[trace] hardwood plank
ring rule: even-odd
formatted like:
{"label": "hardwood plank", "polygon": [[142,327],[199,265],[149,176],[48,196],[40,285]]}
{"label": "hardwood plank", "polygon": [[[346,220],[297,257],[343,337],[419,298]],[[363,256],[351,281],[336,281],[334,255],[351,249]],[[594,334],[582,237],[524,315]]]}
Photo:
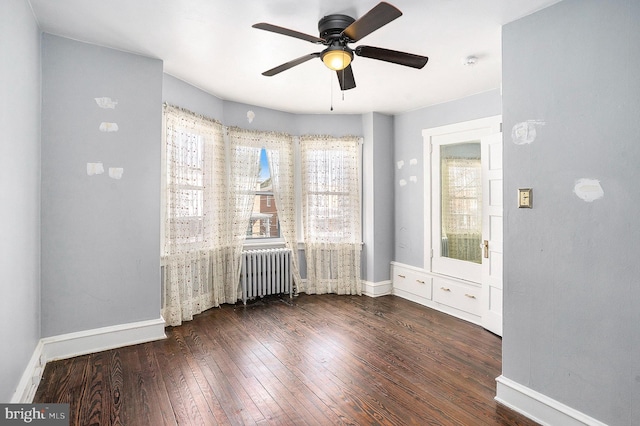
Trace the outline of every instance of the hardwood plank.
{"label": "hardwood plank", "polygon": [[[414,399],[404,404],[403,398],[397,400],[389,397],[386,387],[390,385],[400,389],[400,384],[394,380],[386,380],[380,373],[380,369],[369,362],[363,354],[368,350],[367,346],[358,347],[352,337],[343,340],[340,332],[335,332],[336,324],[329,324],[332,331],[325,330],[322,336],[327,336],[327,340],[322,343],[323,350],[319,352],[323,361],[329,360],[325,364],[331,378],[347,393],[342,397],[351,399],[353,404],[361,411],[367,412],[374,418],[390,420],[394,424],[405,422],[410,423],[422,423],[425,418],[414,418],[412,412],[420,405],[428,404],[427,402]],[[340,353],[341,357],[334,357],[332,353]],[[365,383],[370,386],[361,387],[358,383]],[[402,418],[397,418],[397,413],[403,413]],[[342,320],[338,318],[334,320],[338,323]],[[357,353],[362,349],[362,354]],[[364,372],[362,367],[367,368]],[[431,406],[430,410],[436,408]]]}
{"label": "hardwood plank", "polygon": [[108,365],[105,366],[105,354],[103,353],[89,355],[85,370],[86,375],[84,380],[88,383],[83,391],[79,409],[78,424],[89,425],[97,425],[107,423],[103,417],[105,406],[109,404],[108,400],[105,401],[104,394],[103,391],[110,387],[108,383],[105,379],[105,368],[108,370]]}
{"label": "hardwood plank", "polygon": [[119,426],[124,424],[122,417],[124,416],[123,409],[123,391],[124,385],[122,361],[117,350],[113,350],[106,353],[109,358],[109,373],[108,375],[110,387],[104,390],[104,392],[109,401],[109,405],[106,409],[106,414],[110,425],[117,425]]}
{"label": "hardwood plank", "polygon": [[[348,392],[348,387],[344,382],[345,372],[337,372],[332,367],[330,363],[327,367],[323,368],[318,371],[319,374],[314,374],[313,380],[318,380],[319,377],[327,376],[338,391],[337,394],[343,399],[350,399],[353,407],[357,408],[357,412],[364,410],[374,413],[375,417],[376,408],[363,401],[358,395]],[[304,353],[306,358],[314,359],[316,364],[319,359],[321,363],[326,362],[327,358],[331,358],[334,351],[330,349],[333,341],[329,340],[319,345],[310,346],[310,342],[305,341],[303,345],[295,350],[297,353]],[[280,318],[273,318],[272,321],[277,324],[286,322],[284,317]],[[278,327],[273,330],[274,333],[283,332],[283,327]],[[314,371],[313,365],[308,371]],[[283,335],[282,337],[286,342],[287,337]],[[287,351],[284,346],[281,351]],[[282,353],[277,357],[282,358]],[[300,328],[297,333],[300,335]],[[377,399],[374,405],[378,404]],[[365,392],[361,388],[360,392]],[[325,381],[325,385],[329,384]],[[307,372],[307,375],[311,374]]]}
{"label": "hardwood plank", "polygon": [[215,320],[203,322],[201,329],[202,338],[198,342],[202,351],[208,355],[205,360],[212,374],[208,379],[213,383],[215,382],[220,388],[221,396],[218,397],[227,403],[224,404],[227,410],[231,410],[242,417],[242,423],[248,424],[257,423],[265,420],[264,416],[258,407],[251,398],[243,385],[246,380],[246,378],[239,370],[221,346],[218,337],[219,329],[215,327],[207,327],[216,324]]}
{"label": "hardwood plank", "polygon": [[211,425],[215,424],[244,425],[262,424],[283,425],[373,424],[384,425],[514,425],[531,426],[537,423],[495,403],[496,378],[501,372],[501,339],[477,326],[394,296],[370,297],[302,294],[293,299],[266,298],[247,305],[224,305],[207,311],[181,326],[166,328],[167,339],[49,363],[46,368],[33,402],[70,402],[71,425]]}
{"label": "hardwood plank", "polygon": [[208,409],[202,406],[202,395],[189,370],[185,359],[181,349],[181,337],[176,332],[173,339],[169,339],[164,347],[165,352],[159,354],[158,360],[169,395],[176,416],[177,424],[203,425],[216,423]]}
{"label": "hardwood plank", "polygon": [[34,401],[39,401],[45,398],[51,403],[70,403],[71,388],[77,384],[82,379],[75,375],[83,372],[82,366],[90,356],[86,355],[48,363],[45,367],[41,381],[34,397]]}
{"label": "hardwood plank", "polygon": [[[284,411],[279,403],[264,385],[270,383],[269,373],[262,368],[260,359],[251,350],[251,346],[261,344],[246,331],[244,323],[239,323],[226,316],[217,318],[224,324],[230,324],[219,336],[221,344],[230,360],[235,364],[237,369],[243,373],[246,379],[242,382],[246,390],[260,410],[267,421],[279,424],[296,425],[296,419],[289,416],[297,417],[296,411],[290,412]],[[285,400],[281,404],[289,404]]]}

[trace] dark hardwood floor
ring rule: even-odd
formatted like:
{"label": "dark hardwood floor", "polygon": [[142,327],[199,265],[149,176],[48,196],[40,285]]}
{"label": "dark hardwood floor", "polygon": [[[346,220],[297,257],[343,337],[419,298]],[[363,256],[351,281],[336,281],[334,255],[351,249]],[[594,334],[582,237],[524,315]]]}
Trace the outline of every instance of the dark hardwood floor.
{"label": "dark hardwood floor", "polygon": [[225,305],[208,311],[179,327],[167,327],[167,339],[48,363],[34,401],[40,403],[70,403],[71,425],[215,425],[219,424],[330,425],[532,425],[536,423],[494,402],[496,378],[501,372],[501,339],[482,328],[394,296],[376,298],[332,295],[310,296],[302,294],[292,300],[272,298],[244,306]]}

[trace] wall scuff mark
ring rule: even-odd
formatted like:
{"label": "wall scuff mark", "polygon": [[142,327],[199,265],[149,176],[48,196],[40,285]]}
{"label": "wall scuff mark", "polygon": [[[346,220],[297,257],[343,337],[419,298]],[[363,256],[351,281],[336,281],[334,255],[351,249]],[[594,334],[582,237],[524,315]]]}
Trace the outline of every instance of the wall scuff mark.
{"label": "wall scuff mark", "polygon": [[537,134],[536,127],[545,125],[546,123],[541,120],[527,120],[527,121],[515,124],[512,129],[511,135],[513,143],[517,145],[529,144],[536,140]]}
{"label": "wall scuff mark", "polygon": [[574,193],[581,199],[587,202],[592,202],[601,198],[604,196],[604,191],[601,185],[599,180],[593,179],[583,178],[576,181],[574,188]]}
{"label": "wall scuff mark", "polygon": [[105,109],[115,109],[116,105],[118,104],[118,100],[113,100],[109,97],[101,97],[97,98],[94,98],[99,107]]}
{"label": "wall scuff mark", "polygon": [[98,163],[87,163],[86,166],[87,174],[90,176],[96,175],[104,173],[104,168],[102,163],[100,162],[96,162]]}
{"label": "wall scuff mark", "polygon": [[119,129],[117,123],[106,122],[102,122],[99,127],[99,130],[103,132],[117,132]]}
{"label": "wall scuff mark", "polygon": [[123,168],[111,168],[110,166],[109,171],[109,177],[113,179],[121,179],[123,174]]}

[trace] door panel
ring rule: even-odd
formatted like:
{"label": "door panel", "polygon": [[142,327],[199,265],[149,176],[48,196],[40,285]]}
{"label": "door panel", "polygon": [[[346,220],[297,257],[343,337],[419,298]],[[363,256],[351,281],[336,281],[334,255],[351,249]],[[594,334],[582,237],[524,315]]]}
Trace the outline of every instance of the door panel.
{"label": "door panel", "polygon": [[503,266],[503,187],[502,182],[503,178],[502,163],[502,133],[498,133],[482,138],[483,196],[483,237],[488,248],[484,252],[482,267],[482,293],[481,302],[483,327],[498,335],[502,335]]}
{"label": "door panel", "polygon": [[433,272],[477,283],[481,283],[481,275],[482,205],[483,201],[482,193],[481,138],[491,133],[488,128],[481,128],[467,131],[439,135],[432,138],[431,177],[431,195],[432,199],[431,212],[432,222],[431,245],[433,252],[431,263]]}

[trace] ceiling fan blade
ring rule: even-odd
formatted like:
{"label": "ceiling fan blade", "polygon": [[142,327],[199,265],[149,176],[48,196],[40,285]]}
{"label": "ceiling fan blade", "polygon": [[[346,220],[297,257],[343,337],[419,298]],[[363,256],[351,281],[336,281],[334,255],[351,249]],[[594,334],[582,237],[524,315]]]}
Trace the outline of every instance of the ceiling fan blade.
{"label": "ceiling fan blade", "polygon": [[326,41],[324,39],[311,35],[303,33],[293,30],[266,23],[258,23],[251,26],[254,28],[260,29],[292,37],[318,44],[322,44]]}
{"label": "ceiling fan blade", "polygon": [[316,53],[312,53],[298,58],[280,65],[262,73],[262,75],[267,76],[273,76],[279,73],[301,64],[311,59],[316,58],[320,56],[320,52]]}
{"label": "ceiling fan blade", "polygon": [[359,56],[380,60],[406,66],[419,69],[423,68],[428,61],[428,57],[381,48],[369,46],[359,46],[355,49],[355,53]]}
{"label": "ceiling fan blade", "polygon": [[342,70],[336,71],[336,72],[340,85],[342,91],[352,89],[356,87],[353,71],[351,65]]}
{"label": "ceiling fan blade", "polygon": [[342,33],[352,41],[355,42],[363,38],[367,35],[397,18],[401,16],[402,12],[390,4],[385,2],[381,2],[364,15],[348,26]]}

